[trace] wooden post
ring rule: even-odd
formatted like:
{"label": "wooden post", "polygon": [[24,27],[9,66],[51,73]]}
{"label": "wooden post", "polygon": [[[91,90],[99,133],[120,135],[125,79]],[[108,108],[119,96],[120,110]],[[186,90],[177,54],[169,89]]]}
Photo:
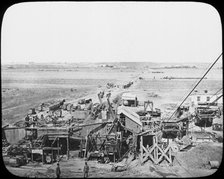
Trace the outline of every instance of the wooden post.
{"label": "wooden post", "polygon": [[85,149],[84,158],[86,158],[87,150],[87,145],[88,139],[86,135],[85,139],[86,143],[85,144]]}
{"label": "wooden post", "polygon": [[31,148],[31,160],[33,163],[33,153]]}
{"label": "wooden post", "polygon": [[57,142],[58,152],[58,160],[59,158],[59,138],[57,138]]}
{"label": "wooden post", "polygon": [[143,159],[143,147],[142,149],[143,143],[143,136],[140,136],[140,154],[141,152],[140,157],[140,161],[142,165]]}
{"label": "wooden post", "polygon": [[113,148],[114,157],[113,155],[114,159],[114,164],[115,162],[115,150]]}
{"label": "wooden post", "polygon": [[51,163],[53,163],[53,148],[51,146],[52,151],[51,149]]}
{"label": "wooden post", "polygon": [[121,142],[119,140],[117,146],[118,154],[118,158],[122,157],[121,156]]}
{"label": "wooden post", "polygon": [[172,166],[172,158],[171,147],[169,150],[169,156],[171,163],[170,163]]}
{"label": "wooden post", "polygon": [[69,153],[70,155],[69,150],[69,135],[68,133],[67,140],[67,161],[69,158]]}
{"label": "wooden post", "polygon": [[42,150],[42,162],[44,165],[44,150]]}
{"label": "wooden post", "polygon": [[25,127],[25,137],[27,140],[27,129]]}
{"label": "wooden post", "polygon": [[85,148],[84,158],[86,158],[87,154],[88,140],[88,135],[89,133],[87,128],[87,134],[85,138],[86,139]]}
{"label": "wooden post", "polygon": [[[186,121],[186,135],[188,135],[188,127],[189,129],[188,121]],[[189,121],[189,116],[188,119]]]}
{"label": "wooden post", "polygon": [[82,150],[83,142],[83,138],[81,138],[80,145],[80,157],[82,158],[83,157],[82,154]]}
{"label": "wooden post", "polygon": [[157,136],[152,137],[154,138],[153,142],[154,140],[153,144],[154,143],[153,145],[157,146],[154,148],[154,154],[155,164],[158,164],[158,153],[157,140]]}

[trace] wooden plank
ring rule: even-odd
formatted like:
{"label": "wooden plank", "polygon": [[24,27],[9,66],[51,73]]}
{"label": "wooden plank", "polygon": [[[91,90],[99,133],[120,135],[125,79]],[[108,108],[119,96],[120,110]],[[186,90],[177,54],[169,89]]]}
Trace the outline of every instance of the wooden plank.
{"label": "wooden plank", "polygon": [[41,149],[46,150],[60,150],[62,148],[60,147],[44,147]]}

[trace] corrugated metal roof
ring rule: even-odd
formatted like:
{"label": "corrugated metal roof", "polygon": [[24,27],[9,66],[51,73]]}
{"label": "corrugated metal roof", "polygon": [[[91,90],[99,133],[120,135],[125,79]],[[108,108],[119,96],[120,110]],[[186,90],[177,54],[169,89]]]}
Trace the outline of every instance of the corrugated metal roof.
{"label": "corrugated metal roof", "polygon": [[127,108],[126,108],[122,106],[123,107],[118,108],[118,114],[121,114],[122,113],[130,119],[139,125],[142,126],[142,124],[140,120],[140,116],[136,113]]}

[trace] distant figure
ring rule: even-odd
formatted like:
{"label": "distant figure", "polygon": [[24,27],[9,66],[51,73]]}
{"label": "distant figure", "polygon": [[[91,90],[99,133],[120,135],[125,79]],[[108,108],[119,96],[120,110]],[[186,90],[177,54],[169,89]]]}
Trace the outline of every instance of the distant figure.
{"label": "distant figure", "polygon": [[59,162],[57,163],[56,174],[57,178],[60,178],[61,171],[60,170]]}
{"label": "distant figure", "polygon": [[43,111],[44,103],[42,103],[40,107],[41,107],[41,110],[39,111]]}
{"label": "distant figure", "polygon": [[44,120],[44,116],[45,115],[41,114],[41,120]]}
{"label": "distant figure", "polygon": [[27,116],[25,118],[25,127],[29,127],[29,123],[30,119],[28,113]]}
{"label": "distant figure", "polygon": [[84,178],[88,178],[89,167],[86,161],[85,163],[83,171],[84,173]]}

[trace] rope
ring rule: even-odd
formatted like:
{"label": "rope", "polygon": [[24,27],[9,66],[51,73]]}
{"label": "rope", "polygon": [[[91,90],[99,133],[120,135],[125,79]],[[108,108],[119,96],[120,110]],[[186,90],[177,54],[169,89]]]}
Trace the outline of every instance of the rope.
{"label": "rope", "polygon": [[176,113],[177,109],[181,106],[190,95],[199,84],[204,78],[211,69],[219,59],[222,55],[222,52],[218,57],[212,64],[206,72],[197,83],[194,87],[184,99],[174,112],[172,114],[168,120],[170,120],[172,116]]}

